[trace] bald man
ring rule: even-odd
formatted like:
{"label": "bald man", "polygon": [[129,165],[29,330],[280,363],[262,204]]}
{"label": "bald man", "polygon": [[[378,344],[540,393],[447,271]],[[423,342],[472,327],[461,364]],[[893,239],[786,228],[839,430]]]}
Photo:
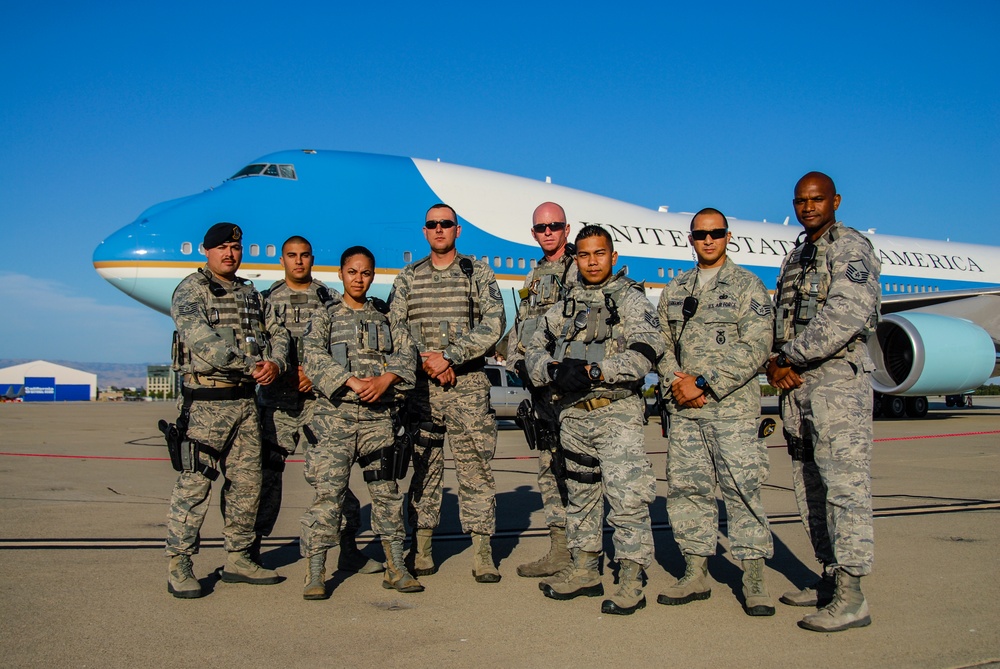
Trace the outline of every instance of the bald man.
{"label": "bald man", "polygon": [[792,606],[823,606],[803,618],[798,626],[812,631],[832,632],[870,625],[871,618],[859,581],[872,570],[874,550],[871,498],[872,390],[869,377],[874,368],[865,344],[878,323],[880,302],[880,263],[868,239],[835,219],[841,199],[830,176],[810,171],[795,185],[793,206],[804,231],[783,264],[777,285],[774,348],[766,370],[769,382],[782,391],[780,400],[784,431],[793,464],[793,483],[800,514],[823,572],[816,584],[784,594],[779,601]]}
{"label": "bald man", "polygon": [[545,521],[550,533],[550,547],[548,553],[537,560],[517,566],[517,574],[523,577],[540,577],[551,576],[570,566],[570,555],[566,543],[566,486],[560,451],[558,411],[553,405],[551,388],[532,386],[524,365],[525,350],[541,319],[551,306],[564,298],[570,287],[580,281],[571,244],[567,244],[570,229],[565,212],[561,206],[552,202],[544,202],[535,209],[532,218],[531,235],[544,253],[542,259],[531,269],[519,294],[520,298],[516,323],[509,336],[507,369],[516,372],[531,392],[531,420],[524,426],[532,448],[538,447],[538,485],[542,498]]}

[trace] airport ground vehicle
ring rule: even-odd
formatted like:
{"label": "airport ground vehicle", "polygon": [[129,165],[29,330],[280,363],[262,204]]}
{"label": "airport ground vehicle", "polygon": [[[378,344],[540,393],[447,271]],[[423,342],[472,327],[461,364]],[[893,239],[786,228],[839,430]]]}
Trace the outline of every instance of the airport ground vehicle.
{"label": "airport ground vehicle", "polygon": [[516,417],[517,408],[524,399],[530,399],[530,394],[521,381],[515,374],[509,372],[502,365],[487,365],[485,371],[491,383],[490,396],[491,405],[498,418],[512,420]]}

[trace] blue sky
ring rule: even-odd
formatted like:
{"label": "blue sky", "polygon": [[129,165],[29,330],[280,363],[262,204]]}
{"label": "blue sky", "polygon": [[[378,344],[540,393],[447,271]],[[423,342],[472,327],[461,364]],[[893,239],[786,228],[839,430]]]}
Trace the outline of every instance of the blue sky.
{"label": "blue sky", "polygon": [[168,357],[171,323],[107,285],[92,268],[91,255],[98,242],[152,204],[214,186],[256,157],[275,150],[302,148],[354,150],[429,158],[539,178],[648,206],[690,211],[711,205],[739,218],[779,221],[791,214],[791,189],[798,175],[815,168],[833,175],[843,196],[841,218],[854,227],[887,233],[999,245],[994,199],[1000,189],[1000,54],[994,45],[1000,26],[1000,5],[994,2],[908,3],[695,3],[676,9],[669,3],[511,3],[492,6],[475,3],[155,3],[98,2],[73,5],[45,2],[7,4],[0,27],[0,151],[5,168],[0,179],[0,313],[4,313],[0,357],[113,362],[163,361]]}

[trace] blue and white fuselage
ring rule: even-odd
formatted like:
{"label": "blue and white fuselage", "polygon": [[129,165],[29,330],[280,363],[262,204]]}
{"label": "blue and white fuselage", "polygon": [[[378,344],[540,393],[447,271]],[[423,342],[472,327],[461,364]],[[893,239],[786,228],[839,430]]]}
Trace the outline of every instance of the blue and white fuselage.
{"label": "blue and white fuselage", "polygon": [[[530,233],[531,213],[540,202],[553,201],[563,205],[573,232],[592,222],[610,230],[620,259],[633,279],[644,281],[653,302],[669,279],[694,265],[688,234],[691,215],[653,210],[550,183],[435,161],[359,153],[305,150],[274,153],[260,158],[220,185],[205,192],[155,205],[98,245],[93,258],[97,272],[120,290],[162,313],[169,313],[171,295],[179,280],[205,263],[199,244],[206,228],[219,221],[239,223],[244,233],[244,256],[240,274],[263,289],[284,276],[278,261],[283,240],[301,234],[313,244],[316,277],[338,288],[337,268],[342,250],[357,243],[368,247],[376,256],[378,267],[372,294],[385,298],[398,271],[406,264],[427,254],[428,248],[422,232],[423,214],[432,203],[445,202],[455,209],[462,227],[457,246],[461,253],[472,254],[491,264],[503,289],[509,324],[513,322],[514,290],[518,289],[540,252]],[[887,307],[896,302],[926,307],[960,291],[963,297],[995,292],[1000,283],[1000,248],[880,235],[868,235],[882,260],[883,300]],[[728,250],[734,261],[758,274],[767,286],[774,288],[780,263],[802,230],[799,225],[731,220],[732,241]]]}

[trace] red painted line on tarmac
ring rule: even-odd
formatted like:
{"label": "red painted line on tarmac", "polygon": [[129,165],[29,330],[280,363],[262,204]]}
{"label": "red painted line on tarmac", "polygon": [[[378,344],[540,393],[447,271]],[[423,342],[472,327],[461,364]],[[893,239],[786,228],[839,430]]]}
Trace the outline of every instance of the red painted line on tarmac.
{"label": "red painted line on tarmac", "polygon": [[170,458],[144,457],[99,456],[87,455],[74,455],[52,454],[28,453],[18,453],[0,452],[0,456],[13,456],[28,457],[51,458],[74,459],[118,460],[145,461],[164,461]]}
{"label": "red painted line on tarmac", "polygon": [[895,441],[900,441],[922,439],[948,438],[959,437],[983,435],[1000,434],[1000,430],[995,430],[991,431],[982,431],[961,433],[957,433],[937,435],[919,435],[904,437],[890,437],[875,439],[874,442]]}
{"label": "red painted line on tarmac", "polygon": [[[75,455],[32,453],[22,453],[0,452],[0,456],[34,457],[45,458],[82,459],[133,461],[168,461],[170,458],[156,457],[133,457],[111,456]],[[888,437],[875,439],[874,442],[905,441],[909,440],[951,438],[1000,434],[1000,429],[990,431],[981,431],[932,435],[917,435],[901,437]],[[492,458],[496,461],[505,460],[527,460],[538,459],[533,455],[525,456],[510,456]],[[305,463],[303,459],[288,459],[287,463]],[[788,448],[785,444],[770,445],[768,448]],[[647,451],[648,455],[663,454],[667,451]],[[445,460],[452,460],[452,457]]]}

